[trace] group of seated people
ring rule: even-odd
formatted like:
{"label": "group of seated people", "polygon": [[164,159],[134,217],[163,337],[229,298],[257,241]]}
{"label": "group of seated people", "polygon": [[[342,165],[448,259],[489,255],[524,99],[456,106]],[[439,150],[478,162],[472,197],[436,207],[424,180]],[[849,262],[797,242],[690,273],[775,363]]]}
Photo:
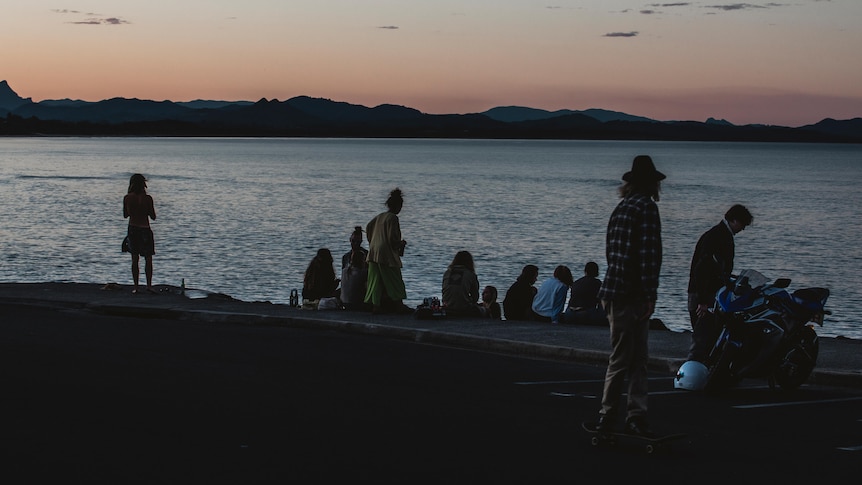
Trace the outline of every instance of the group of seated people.
{"label": "group of seated people", "polygon": [[[545,280],[538,289],[534,285],[538,278],[539,271],[536,265],[526,265],[508,290],[503,302],[504,315],[507,320],[529,320],[556,323],[564,323],[594,325],[608,325],[606,314],[597,296],[602,283],[598,276],[599,272],[598,265],[591,261],[585,265],[584,276],[575,280],[568,266],[560,265],[555,268],[553,275]],[[567,306],[565,297],[570,293]]]}
{"label": "group of seated people", "polygon": [[[448,316],[477,317],[494,319],[519,320],[596,325],[607,325],[608,321],[597,296],[602,283],[598,277],[599,269],[595,262],[588,262],[584,269],[584,276],[575,281],[570,269],[563,265],[557,266],[552,276],[545,280],[538,289],[534,286],[540,272],[536,265],[526,265],[508,290],[501,306],[497,301],[498,292],[495,286],[485,286],[481,292],[472,254],[467,251],[458,251],[447,268],[442,278],[442,303]],[[319,249],[305,272],[302,294],[305,301],[319,301],[323,299],[336,299],[337,307],[357,311],[371,311],[371,304],[365,302],[366,284],[368,271],[366,260],[368,252],[361,245],[363,236],[361,227],[357,225],[350,237],[351,249],[342,256],[341,278],[336,277],[331,252],[325,248]]]}

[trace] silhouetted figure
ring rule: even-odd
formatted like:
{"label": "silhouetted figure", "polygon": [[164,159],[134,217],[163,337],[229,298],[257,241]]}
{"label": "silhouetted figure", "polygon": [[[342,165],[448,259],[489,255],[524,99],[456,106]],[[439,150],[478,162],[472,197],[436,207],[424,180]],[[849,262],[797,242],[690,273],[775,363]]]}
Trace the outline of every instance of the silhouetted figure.
{"label": "silhouetted figure", "polygon": [[372,304],[364,302],[367,289],[367,285],[368,271],[365,259],[367,257],[366,252],[357,250],[351,252],[348,265],[342,270],[341,287],[340,297],[344,308],[348,310],[359,311],[372,311]]}
{"label": "silhouetted figure", "polygon": [[585,264],[584,275],[572,284],[568,307],[565,312],[562,319],[564,323],[608,326],[608,321],[606,315],[598,299],[598,295],[602,282],[598,277],[599,271],[597,263],[591,261]]}
{"label": "silhouetted figure", "polygon": [[368,251],[361,246],[363,239],[363,231],[361,226],[355,226],[349,240],[352,249],[342,256],[342,269],[346,268],[350,263],[352,253],[357,252],[362,255],[363,259],[367,259]]}
{"label": "silhouetted figure", "polygon": [[[606,431],[615,428],[615,421],[621,412],[626,414],[626,431],[637,435],[651,435],[647,419],[648,387],[647,373],[649,320],[655,309],[662,256],[661,223],[657,204],[661,182],[666,176],[655,169],[652,159],[644,154],[634,158],[631,170],[622,176],[624,183],[619,190],[622,199],[612,213],[608,224],[606,242],[607,270],[599,295],[608,317],[612,349],[607,368],[597,430]],[[628,380],[627,404],[622,408],[621,398],[626,380]]]}
{"label": "silhouetted figure", "polygon": [[304,274],[302,294],[303,299],[311,301],[327,298],[338,297],[337,287],[340,281],[335,275],[333,264],[333,259],[330,250],[326,248],[321,248],[310,262]]}
{"label": "silhouetted figure", "polygon": [[391,191],[386,203],[388,210],[378,215],[369,222],[366,227],[366,233],[369,243],[369,247],[367,259],[368,265],[368,282],[365,302],[372,304],[374,313],[385,312],[407,313],[414,311],[402,303],[406,296],[406,290],[401,271],[402,264],[401,259],[407,243],[402,238],[398,216],[403,207],[403,195],[401,190],[397,188]]}
{"label": "silhouetted figure", "polygon": [[753,222],[753,216],[744,205],[735,204],[725,214],[723,220],[703,234],[697,242],[691,262],[688,290],[688,307],[693,333],[688,359],[704,362],[721,328],[714,322],[714,316],[710,311],[717,291],[728,282],[733,269],[735,250],[734,236]]}
{"label": "silhouetted figure", "polygon": [[473,256],[467,251],[458,251],[442,277],[442,301],[446,308],[447,315],[477,317],[482,315],[481,307],[478,303],[479,297],[479,283],[475,272]]}
{"label": "silhouetted figure", "polygon": [[152,287],[153,267],[153,256],[155,252],[154,237],[150,226],[149,219],[156,220],[153,198],[146,192],[147,186],[146,179],[142,174],[136,173],[131,176],[127,193],[123,200],[123,217],[129,219],[128,231],[129,245],[129,251],[131,255],[131,268],[134,286],[133,293],[137,294],[139,290],[139,257],[143,256],[145,260],[146,291],[150,293],[156,293]]}
{"label": "silhouetted figure", "polygon": [[481,302],[483,316],[500,321],[502,317],[502,312],[500,304],[497,302],[498,294],[497,287],[488,285],[482,291],[482,304]]}
{"label": "silhouetted figure", "polygon": [[570,269],[566,266],[560,265],[555,268],[553,275],[542,283],[533,301],[532,308],[533,312],[537,315],[536,320],[555,323],[560,323],[561,318],[565,307],[566,298],[569,288],[573,282],[573,276]]}
{"label": "silhouetted figure", "polygon": [[507,291],[503,301],[503,309],[506,320],[532,320],[536,317],[532,310],[532,303],[537,291],[534,285],[538,277],[538,267],[529,263],[523,267],[521,273]]}

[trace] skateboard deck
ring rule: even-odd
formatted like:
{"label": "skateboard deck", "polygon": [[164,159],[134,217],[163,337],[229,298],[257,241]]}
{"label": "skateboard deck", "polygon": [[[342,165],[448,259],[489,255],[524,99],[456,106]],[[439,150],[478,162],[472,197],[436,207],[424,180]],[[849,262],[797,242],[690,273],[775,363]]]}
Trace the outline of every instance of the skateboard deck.
{"label": "skateboard deck", "polygon": [[664,448],[669,449],[670,443],[686,437],[688,435],[681,433],[650,437],[636,435],[618,431],[614,431],[600,432],[596,430],[596,422],[583,422],[582,427],[586,432],[592,435],[591,442],[593,446],[598,446],[605,445],[613,447],[621,440],[629,440],[634,443],[642,445],[646,453],[651,454],[660,449]]}

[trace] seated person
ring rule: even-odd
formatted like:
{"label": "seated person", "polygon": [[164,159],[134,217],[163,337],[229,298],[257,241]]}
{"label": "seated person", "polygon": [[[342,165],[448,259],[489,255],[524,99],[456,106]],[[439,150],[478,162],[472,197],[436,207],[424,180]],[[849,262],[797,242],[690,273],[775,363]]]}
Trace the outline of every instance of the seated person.
{"label": "seated person", "polygon": [[538,274],[538,267],[534,265],[528,264],[523,267],[521,273],[510,287],[507,292],[503,302],[503,309],[506,320],[534,320],[534,315],[532,308],[532,302],[538,290],[533,286],[537,280]]}
{"label": "seated person", "polygon": [[352,249],[342,256],[342,269],[349,267],[351,255],[354,252],[360,252],[363,256],[363,258],[367,258],[368,250],[362,247],[363,233],[362,226],[355,226],[349,240]]}
{"label": "seated person", "polygon": [[346,310],[363,311],[372,311],[372,305],[364,301],[367,289],[367,279],[368,273],[367,264],[365,260],[366,254],[361,251],[357,250],[350,253],[350,260],[347,267],[342,270],[341,287],[340,295],[342,304]]}
{"label": "seated person", "polygon": [[591,261],[586,264],[584,270],[584,276],[575,281],[572,285],[568,307],[563,316],[562,323],[569,323],[605,326],[609,324],[604,310],[597,296],[603,282],[598,278],[599,270],[597,263]]}
{"label": "seated person", "polygon": [[482,316],[481,307],[478,303],[479,297],[479,283],[474,270],[474,263],[472,255],[467,251],[458,251],[444,274],[442,282],[442,302],[446,308],[446,315],[478,317]]}
{"label": "seated person", "polygon": [[335,273],[333,265],[333,259],[330,250],[326,248],[321,248],[309,264],[304,275],[302,294],[302,299],[311,301],[323,298],[338,297],[338,287],[340,280],[335,277]]}
{"label": "seated person", "polygon": [[570,270],[567,266],[561,265],[555,268],[553,276],[544,281],[539,288],[532,305],[532,310],[537,314],[537,320],[555,323],[560,323],[566,300],[569,287],[573,284],[573,277]]}
{"label": "seated person", "polygon": [[496,287],[488,285],[482,290],[482,303],[481,303],[483,315],[484,317],[497,320],[501,320],[502,314],[500,305],[497,301],[498,293]]}

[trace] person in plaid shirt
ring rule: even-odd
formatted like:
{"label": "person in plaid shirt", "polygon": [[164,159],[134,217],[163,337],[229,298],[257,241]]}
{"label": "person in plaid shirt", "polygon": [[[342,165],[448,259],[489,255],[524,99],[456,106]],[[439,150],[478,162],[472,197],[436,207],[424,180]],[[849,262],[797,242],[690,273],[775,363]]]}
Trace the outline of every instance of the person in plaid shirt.
{"label": "person in plaid shirt", "polygon": [[607,271],[598,295],[608,316],[612,349],[607,368],[597,430],[602,431],[614,430],[615,421],[620,414],[621,399],[624,383],[628,377],[628,394],[626,410],[626,432],[647,436],[652,435],[647,422],[647,375],[649,319],[654,312],[662,258],[661,225],[657,203],[659,199],[660,183],[667,176],[657,171],[650,156],[640,155],[634,158],[631,170],[623,175],[623,184],[619,190],[622,199],[613,212],[608,223],[606,243]]}

